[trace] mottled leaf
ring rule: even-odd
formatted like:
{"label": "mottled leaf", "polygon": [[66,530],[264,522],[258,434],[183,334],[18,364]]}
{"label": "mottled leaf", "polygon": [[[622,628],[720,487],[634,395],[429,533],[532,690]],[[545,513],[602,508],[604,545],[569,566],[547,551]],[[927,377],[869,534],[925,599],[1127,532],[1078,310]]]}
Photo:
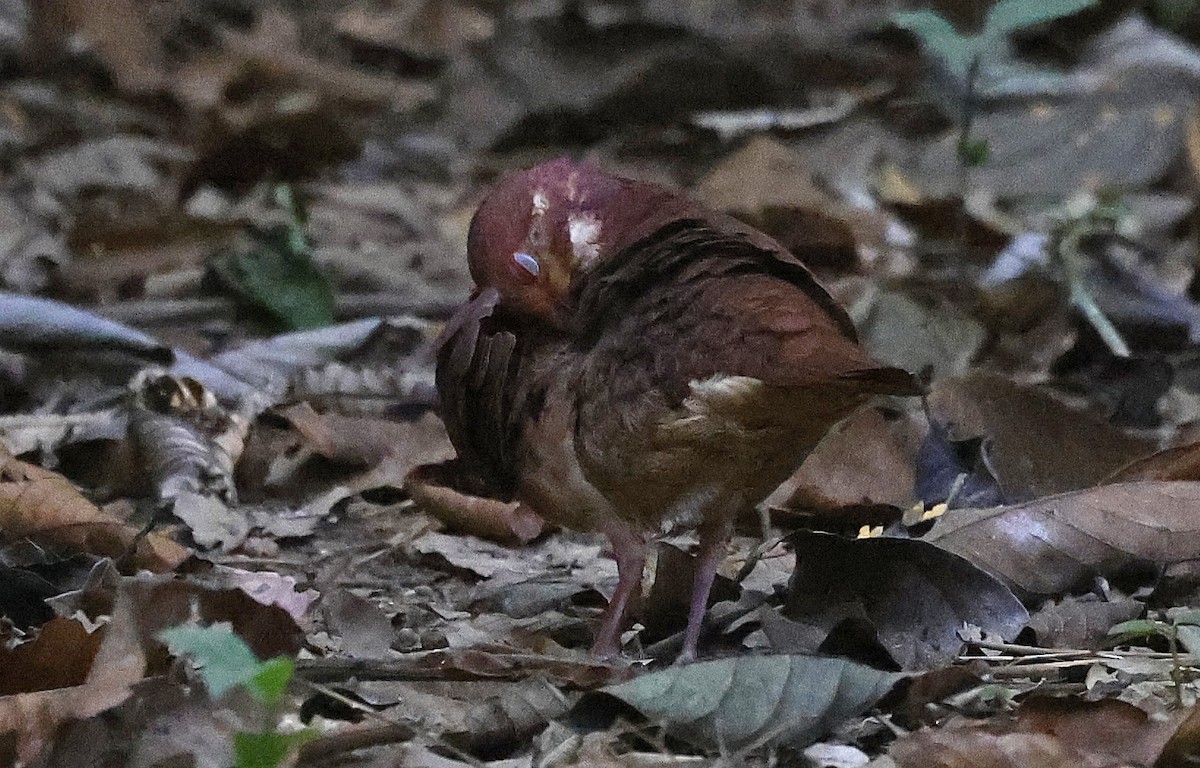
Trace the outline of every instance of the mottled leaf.
{"label": "mottled leaf", "polygon": [[905,675],[885,672],[841,659],[796,655],[729,658],[672,667],[602,689],[664,725],[671,734],[706,748],[736,749],[765,741],[777,741],[796,746],[808,744],[845,719],[869,709]]}

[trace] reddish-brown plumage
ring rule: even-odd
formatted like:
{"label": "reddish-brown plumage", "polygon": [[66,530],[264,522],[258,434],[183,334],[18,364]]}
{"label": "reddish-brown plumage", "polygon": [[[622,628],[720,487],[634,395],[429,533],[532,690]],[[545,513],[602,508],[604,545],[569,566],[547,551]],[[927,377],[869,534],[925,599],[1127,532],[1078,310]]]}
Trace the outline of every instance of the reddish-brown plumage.
{"label": "reddish-brown plumage", "polygon": [[611,539],[621,578],[595,643],[597,653],[616,654],[626,605],[640,587],[647,537],[672,521],[699,526],[701,545],[683,658],[693,658],[708,593],[736,515],[777,486],[835,423],[875,393],[912,394],[918,390],[909,373],[874,364],[857,344],[849,319],[797,260],[767,236],[658,185],[630,181],[566,159],[507,176],[483,202],[472,223],[467,255],[478,290],[448,324],[438,361],[438,387],[447,428],[467,472],[490,493],[522,499],[547,518],[573,528],[602,531]]}

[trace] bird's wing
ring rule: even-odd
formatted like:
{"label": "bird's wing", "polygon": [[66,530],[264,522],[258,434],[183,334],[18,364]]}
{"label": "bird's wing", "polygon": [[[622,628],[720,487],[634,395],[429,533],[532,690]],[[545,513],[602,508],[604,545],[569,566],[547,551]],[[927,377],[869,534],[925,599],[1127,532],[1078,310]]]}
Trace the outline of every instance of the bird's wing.
{"label": "bird's wing", "polygon": [[441,414],[449,436],[468,475],[483,483],[489,492],[499,495],[510,494],[514,483],[512,461],[516,426],[513,404],[518,357],[516,333],[493,320],[493,313],[499,300],[495,289],[484,289],[461,307],[450,320],[439,341],[436,375]]}
{"label": "bird's wing", "polygon": [[586,276],[575,297],[571,338],[584,361],[577,386],[574,442],[586,476],[623,514],[647,524],[666,518],[696,519],[729,496],[752,503],[784,479],[835,423],[875,393],[915,394],[917,387],[909,373],[877,364],[858,346],[849,319],[801,264],[767,238],[716,226],[705,220],[679,220],[604,260]]}
{"label": "bird's wing", "polygon": [[866,392],[913,394],[918,390],[909,373],[874,363],[858,345],[850,319],[800,263],[767,237],[752,237],[696,218],[674,222],[609,258],[586,277],[577,293],[574,332],[580,346],[618,360],[635,360],[650,370],[651,381],[675,403],[688,396],[692,382],[723,376],[749,377],[777,387],[803,386],[841,380]]}

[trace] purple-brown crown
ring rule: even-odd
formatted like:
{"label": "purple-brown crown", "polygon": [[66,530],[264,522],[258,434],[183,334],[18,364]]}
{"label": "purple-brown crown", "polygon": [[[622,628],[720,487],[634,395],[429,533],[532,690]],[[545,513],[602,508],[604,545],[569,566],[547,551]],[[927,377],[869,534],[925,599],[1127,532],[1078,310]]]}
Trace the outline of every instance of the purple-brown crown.
{"label": "purple-brown crown", "polygon": [[472,220],[468,242],[470,273],[479,287],[495,287],[505,308],[556,322],[574,279],[614,250],[629,244],[636,235],[643,234],[648,221],[662,217],[668,221],[687,201],[659,186],[614,176],[592,166],[561,157],[528,170],[507,174],[487,196]]}

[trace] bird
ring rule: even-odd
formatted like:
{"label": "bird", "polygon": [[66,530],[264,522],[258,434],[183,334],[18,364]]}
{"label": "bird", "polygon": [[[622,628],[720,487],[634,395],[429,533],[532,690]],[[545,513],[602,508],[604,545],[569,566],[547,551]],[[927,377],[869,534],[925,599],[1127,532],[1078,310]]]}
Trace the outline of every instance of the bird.
{"label": "bird", "polygon": [[711,588],[739,514],[764,498],[793,472],[829,429],[875,395],[916,395],[921,389],[911,373],[874,362],[859,344],[850,318],[798,259],[768,235],[665,186],[616,176],[588,163],[561,158],[503,176],[481,202],[468,228],[467,257],[475,290],[446,323],[439,341],[435,378],[440,410],[464,477],[491,496],[523,502],[552,523],[608,536],[619,578],[594,637],[592,652],[603,659],[619,656],[626,613],[641,592],[643,572],[653,538],[666,528],[695,527],[699,544],[680,662],[695,661]]}

